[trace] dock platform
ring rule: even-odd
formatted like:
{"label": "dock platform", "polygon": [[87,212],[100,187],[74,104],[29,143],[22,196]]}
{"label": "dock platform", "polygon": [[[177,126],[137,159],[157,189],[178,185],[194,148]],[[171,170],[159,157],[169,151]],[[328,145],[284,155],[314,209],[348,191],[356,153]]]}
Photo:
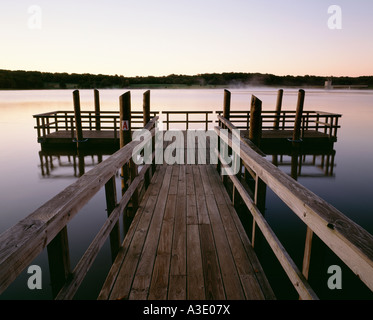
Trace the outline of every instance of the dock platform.
{"label": "dock platform", "polygon": [[162,165],[156,172],[140,206],[122,247],[116,259],[98,299],[173,300],[242,300],[247,299],[251,300],[274,299],[274,294],[269,284],[229,197],[215,168],[211,165]]}

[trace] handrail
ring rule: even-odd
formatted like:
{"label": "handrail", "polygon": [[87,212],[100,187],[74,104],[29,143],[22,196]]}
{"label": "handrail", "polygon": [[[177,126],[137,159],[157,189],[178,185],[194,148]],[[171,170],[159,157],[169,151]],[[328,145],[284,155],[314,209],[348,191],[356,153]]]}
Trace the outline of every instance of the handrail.
{"label": "handrail", "polygon": [[[68,223],[93,196],[114,177],[118,170],[131,160],[133,151],[142,142],[134,140],[129,143],[85,174],[35,211],[12,227],[0,235],[0,293],[4,291],[17,277],[65,227]],[[124,194],[122,200],[109,217],[101,230],[84,256],[74,272],[80,270],[85,274],[95,255],[89,252],[96,252],[102,245],[114,225],[120,209],[126,206],[133,193],[149,166],[145,166],[136,179],[131,180],[131,184]],[[153,117],[144,128],[152,132],[152,138],[155,134],[155,124],[159,117]],[[73,286],[73,292],[81,280],[81,274],[73,273],[72,281],[76,282]],[[66,293],[68,297],[71,293],[70,288]]]}
{"label": "handrail", "polygon": [[[373,236],[324,200],[319,197],[303,186],[265,159],[246,144],[241,141],[239,146],[240,150],[240,157],[242,161],[250,170],[255,176],[256,183],[261,182],[271,189],[309,228],[373,291]],[[260,216],[255,204],[242,186],[239,180],[236,176],[232,175],[230,177],[236,189],[239,193],[253,215],[258,225],[261,229],[264,235],[272,233]],[[300,296],[307,298],[307,295],[301,287],[299,280],[294,280],[294,274],[299,274],[299,270],[295,269],[289,270],[285,269],[284,264],[288,269],[289,261],[283,261],[282,264],[289,277],[292,281]],[[215,127],[215,132],[233,148],[231,134],[227,137],[221,133],[221,127]],[[280,249],[275,242],[275,248],[270,244],[276,255]],[[270,234],[270,241],[272,242],[276,240]],[[286,252],[280,252],[281,255],[286,255]],[[310,249],[306,242],[306,249]]]}
{"label": "handrail", "polygon": [[[313,130],[323,132],[329,135],[330,138],[337,138],[337,131],[340,127],[338,120],[341,116],[340,114],[316,111],[303,111],[302,120],[302,134],[306,130]],[[262,130],[275,130],[273,123],[275,120],[278,125],[278,130],[294,129],[294,122],[296,115],[296,111],[290,110],[275,111],[265,110],[261,110]],[[229,117],[232,123],[239,123],[236,128],[249,130],[250,112],[248,111],[230,111],[230,115]],[[223,112],[217,111],[218,116],[222,116]]]}
{"label": "handrail", "polygon": [[[170,128],[170,124],[173,123],[185,123],[186,127],[185,129],[188,130],[189,128],[189,124],[192,123],[203,123],[205,126],[205,130],[208,130],[208,124],[213,122],[214,121],[209,119],[209,115],[214,113],[211,111],[162,111],[162,114],[166,114],[166,118],[164,122],[166,125],[166,129],[169,130]],[[190,114],[197,115],[204,115],[205,117],[204,119],[198,120],[190,120],[189,117]],[[185,115],[185,119],[181,120],[174,120],[170,119],[170,115]]]}

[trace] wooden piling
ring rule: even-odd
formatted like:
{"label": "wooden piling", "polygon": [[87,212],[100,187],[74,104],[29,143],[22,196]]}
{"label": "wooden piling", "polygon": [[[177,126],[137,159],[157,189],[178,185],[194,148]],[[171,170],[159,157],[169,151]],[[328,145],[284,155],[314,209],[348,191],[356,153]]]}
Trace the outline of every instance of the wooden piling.
{"label": "wooden piling", "polygon": [[250,123],[249,134],[249,138],[255,145],[259,147],[262,134],[262,120],[261,116],[262,106],[262,101],[253,95],[252,97],[250,115]]}
{"label": "wooden piling", "polygon": [[[105,185],[105,194],[106,196],[107,214],[109,218],[111,214],[117,205],[116,185],[115,180],[115,176],[113,176]],[[112,262],[114,262],[120,247],[120,229],[119,222],[117,222],[114,227],[110,234],[110,243],[112,259]]]}
{"label": "wooden piling", "polygon": [[298,99],[296,111],[296,115],[294,124],[293,137],[293,144],[299,142],[301,138],[301,127],[303,108],[304,107],[305,91],[302,89],[300,89],[298,95]]}
{"label": "wooden piling", "polygon": [[[123,148],[124,146],[132,141],[131,116],[131,96],[130,92],[127,92],[120,97],[120,148]],[[124,166],[121,171],[122,175],[122,194],[124,194],[133,180],[134,180],[137,175],[137,167],[131,158],[129,165]],[[138,207],[138,190],[136,190],[133,195],[132,200],[132,204],[133,214],[135,213]]]}
{"label": "wooden piling", "polygon": [[60,290],[65,284],[68,279],[69,275],[71,274],[69,249],[68,240],[67,227],[65,226],[58,234],[48,245],[47,247],[50,276],[52,292],[53,297],[56,297]]}
{"label": "wooden piling", "polygon": [[79,90],[75,90],[73,93],[74,112],[75,118],[75,126],[76,136],[77,146],[78,148],[83,141],[83,134],[81,118],[80,98]]}
{"label": "wooden piling", "polygon": [[150,89],[143,94],[143,125],[145,128],[146,124],[150,121]]}
{"label": "wooden piling", "polygon": [[229,120],[230,116],[231,97],[231,92],[225,89],[224,92],[224,102],[223,117]]}
{"label": "wooden piling", "polygon": [[[267,187],[263,180],[257,175],[255,178],[255,183],[254,202],[255,204],[263,216],[265,215],[266,192],[267,188]],[[261,241],[261,238],[258,239],[257,232],[258,230],[255,219],[253,219],[252,234],[252,246],[255,247],[255,243],[259,240]]]}
{"label": "wooden piling", "polygon": [[95,114],[96,130],[99,131],[100,131],[101,127],[100,122],[100,102],[99,91],[96,89],[94,89],[94,100],[95,110]]}
{"label": "wooden piling", "polygon": [[[143,127],[145,127],[150,120],[150,90],[147,90],[143,95]],[[145,188],[149,188],[148,187],[150,184],[151,177],[150,174],[150,170],[147,170],[149,171],[145,174],[144,179]],[[155,172],[155,168],[153,168],[154,170]]]}
{"label": "wooden piling", "polygon": [[278,90],[278,92],[276,106],[276,112],[273,127],[274,125],[274,129],[278,130],[279,128],[280,118],[282,106],[283,94],[283,89],[282,89]]}

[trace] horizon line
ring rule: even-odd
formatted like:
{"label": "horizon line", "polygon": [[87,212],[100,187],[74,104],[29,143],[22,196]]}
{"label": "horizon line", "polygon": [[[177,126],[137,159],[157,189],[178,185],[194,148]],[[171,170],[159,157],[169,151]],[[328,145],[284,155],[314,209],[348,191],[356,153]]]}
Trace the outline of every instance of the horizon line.
{"label": "horizon line", "polygon": [[324,75],[307,74],[301,75],[296,75],[292,74],[280,75],[272,73],[253,72],[233,71],[227,72],[229,71],[219,72],[208,72],[193,74],[171,73],[167,75],[134,75],[130,76],[115,74],[92,73],[86,72],[81,73],[73,72],[51,71],[29,70],[15,69],[17,70],[4,69],[0,69],[0,71],[19,72],[36,72],[43,73],[60,74],[64,74],[73,75],[71,74],[84,75],[86,74],[96,76],[102,75],[105,76],[111,76],[115,77],[116,76],[128,78],[134,78],[138,77],[142,78],[151,77],[159,78],[166,77],[174,75],[179,76],[186,76],[197,77],[203,75],[207,75],[216,74],[220,75],[225,74],[252,74],[267,75],[271,75],[279,77],[285,77],[289,76],[294,77],[304,77],[308,76],[312,77],[329,78],[343,78],[345,77],[350,78],[373,77],[373,75],[364,75],[354,76],[344,75],[342,76]]}

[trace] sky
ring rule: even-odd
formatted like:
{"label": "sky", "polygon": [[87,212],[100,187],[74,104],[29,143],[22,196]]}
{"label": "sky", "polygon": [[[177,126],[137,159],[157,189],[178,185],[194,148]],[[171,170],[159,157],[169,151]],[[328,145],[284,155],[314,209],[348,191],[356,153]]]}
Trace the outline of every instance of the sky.
{"label": "sky", "polygon": [[[83,73],[132,76],[162,76],[172,74],[184,74],[188,75],[229,72],[266,73],[280,75],[356,76],[373,75],[373,0],[367,0],[214,0],[100,0],[67,0],[59,1],[29,0],[0,0],[0,69],[52,72]],[[340,11],[327,11],[331,5],[338,6]]]}

